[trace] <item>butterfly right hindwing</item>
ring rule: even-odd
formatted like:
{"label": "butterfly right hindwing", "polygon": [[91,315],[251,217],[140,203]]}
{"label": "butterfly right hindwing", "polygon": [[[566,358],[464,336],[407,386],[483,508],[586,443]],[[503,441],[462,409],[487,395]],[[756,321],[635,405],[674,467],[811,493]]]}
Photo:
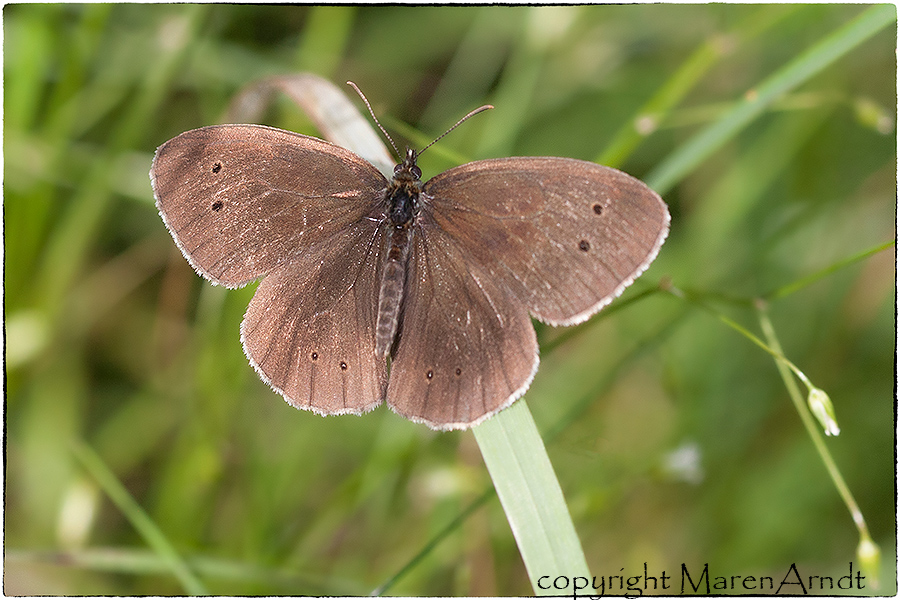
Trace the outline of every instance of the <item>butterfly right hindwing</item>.
{"label": "butterfly right hindwing", "polygon": [[525,306],[486,272],[470,262],[457,242],[438,229],[427,213],[420,214],[413,241],[402,320],[402,332],[391,367],[386,401],[392,410],[414,421],[425,423],[434,429],[457,429],[469,427],[509,405],[526,390],[538,366],[536,336]]}

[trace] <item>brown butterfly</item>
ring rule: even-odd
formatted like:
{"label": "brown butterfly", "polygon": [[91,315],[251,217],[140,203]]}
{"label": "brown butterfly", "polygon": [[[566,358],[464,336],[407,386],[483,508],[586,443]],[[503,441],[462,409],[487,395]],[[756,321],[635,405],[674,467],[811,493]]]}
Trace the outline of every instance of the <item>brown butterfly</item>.
{"label": "brown butterfly", "polygon": [[312,137],[257,125],[222,125],[188,131],[159,146],[150,173],[159,212],[180,250],[198,273],[214,283],[233,288],[263,278],[240,326],[244,350],[260,377],[294,406],[325,415],[368,412],[385,401],[394,412],[438,430],[471,427],[511,404],[529,387],[538,365],[538,346],[529,315],[554,326],[581,323],[617,296],[653,261],[668,232],[669,214],[661,198],[640,181],[618,170],[575,159],[518,157],[477,161],[453,168],[423,183],[415,151],[409,150],[389,181],[372,164],[343,148]]}

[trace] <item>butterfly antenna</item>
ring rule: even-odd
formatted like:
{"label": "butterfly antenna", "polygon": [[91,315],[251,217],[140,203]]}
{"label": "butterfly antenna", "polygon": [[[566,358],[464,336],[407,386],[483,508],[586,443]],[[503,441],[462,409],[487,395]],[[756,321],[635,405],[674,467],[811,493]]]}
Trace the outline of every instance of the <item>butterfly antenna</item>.
{"label": "butterfly antenna", "polygon": [[351,81],[347,81],[347,84],[353,88],[361,98],[367,107],[374,121],[389,142],[393,148],[397,157],[401,156],[392,138],[381,124],[377,118],[369,102],[362,92],[355,83]]}
{"label": "butterfly antenna", "polygon": [[423,148],[417,154],[417,156],[424,152],[425,150],[433,145],[452,131],[464,122],[473,116],[486,110],[493,109],[493,105],[485,105],[473,110],[463,117],[445,132]]}

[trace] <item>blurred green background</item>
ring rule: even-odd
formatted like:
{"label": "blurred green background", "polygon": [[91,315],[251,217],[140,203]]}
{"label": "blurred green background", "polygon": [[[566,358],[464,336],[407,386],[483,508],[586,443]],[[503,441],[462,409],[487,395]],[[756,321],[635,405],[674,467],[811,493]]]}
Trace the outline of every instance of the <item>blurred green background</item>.
{"label": "blurred green background", "polygon": [[[717,121],[761,81],[867,9],[858,5],[657,5],[566,7],[334,7],[69,4],[4,7],[4,163],[6,379],[5,593],[10,594],[182,594],[187,592],[76,456],[94,451],[213,594],[366,594],[393,576],[491,484],[471,432],[436,433],[381,409],[365,416],[325,418],[292,409],[258,379],[242,354],[237,327],[255,286],[232,292],[201,282],[178,252],[156,211],[147,174],[155,147],[184,130],[221,122],[230,98],[244,85],[263,76],[311,70],[341,85],[350,78],[364,91],[387,127],[420,147],[473,108],[490,101],[497,109],[471,120],[421,159],[425,178],[456,164],[444,149],[465,160],[512,155],[556,155],[609,162],[643,178],[702,128]],[[542,431],[594,575],[680,573],[681,563],[723,575],[783,576],[793,562],[803,574],[843,576],[854,559],[858,534],[797,416],[770,356],[694,305],[659,292],[579,327],[571,338],[543,353],[541,368],[526,399]],[[662,278],[707,294],[709,302],[754,332],[760,328],[747,301],[894,239],[896,172],[895,26],[890,25],[784,96],[663,193],[673,215],[672,231],[658,259],[624,297],[654,288]],[[771,302],[771,315],[784,352],[834,400],[842,434],[827,441],[883,552],[883,594],[896,591],[894,419],[895,267],[893,246]],[[508,525],[495,496],[471,514],[388,591],[408,595],[500,595],[533,593]],[[311,124],[283,98],[266,115],[264,123],[314,134]],[[639,111],[657,93],[678,101],[658,119]],[[637,123],[643,134],[609,152],[618,132]],[[680,91],[665,87],[677,70],[691,75]],[[539,327],[544,342],[560,332]],[[716,294],[742,300],[717,304]]]}

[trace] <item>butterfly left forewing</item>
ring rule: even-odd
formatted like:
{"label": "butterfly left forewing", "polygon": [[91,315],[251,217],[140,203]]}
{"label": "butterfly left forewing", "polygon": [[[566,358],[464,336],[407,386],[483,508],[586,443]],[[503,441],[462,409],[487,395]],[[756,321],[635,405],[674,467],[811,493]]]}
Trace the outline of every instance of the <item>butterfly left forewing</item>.
{"label": "butterfly left forewing", "polygon": [[368,216],[374,199],[387,187],[387,181],[372,165],[347,150],[318,139],[274,128],[254,125],[220,125],[191,130],[170,140],[158,148],[150,174],[159,212],[178,246],[196,271],[213,282],[231,287],[241,286],[263,275],[280,263]]}

